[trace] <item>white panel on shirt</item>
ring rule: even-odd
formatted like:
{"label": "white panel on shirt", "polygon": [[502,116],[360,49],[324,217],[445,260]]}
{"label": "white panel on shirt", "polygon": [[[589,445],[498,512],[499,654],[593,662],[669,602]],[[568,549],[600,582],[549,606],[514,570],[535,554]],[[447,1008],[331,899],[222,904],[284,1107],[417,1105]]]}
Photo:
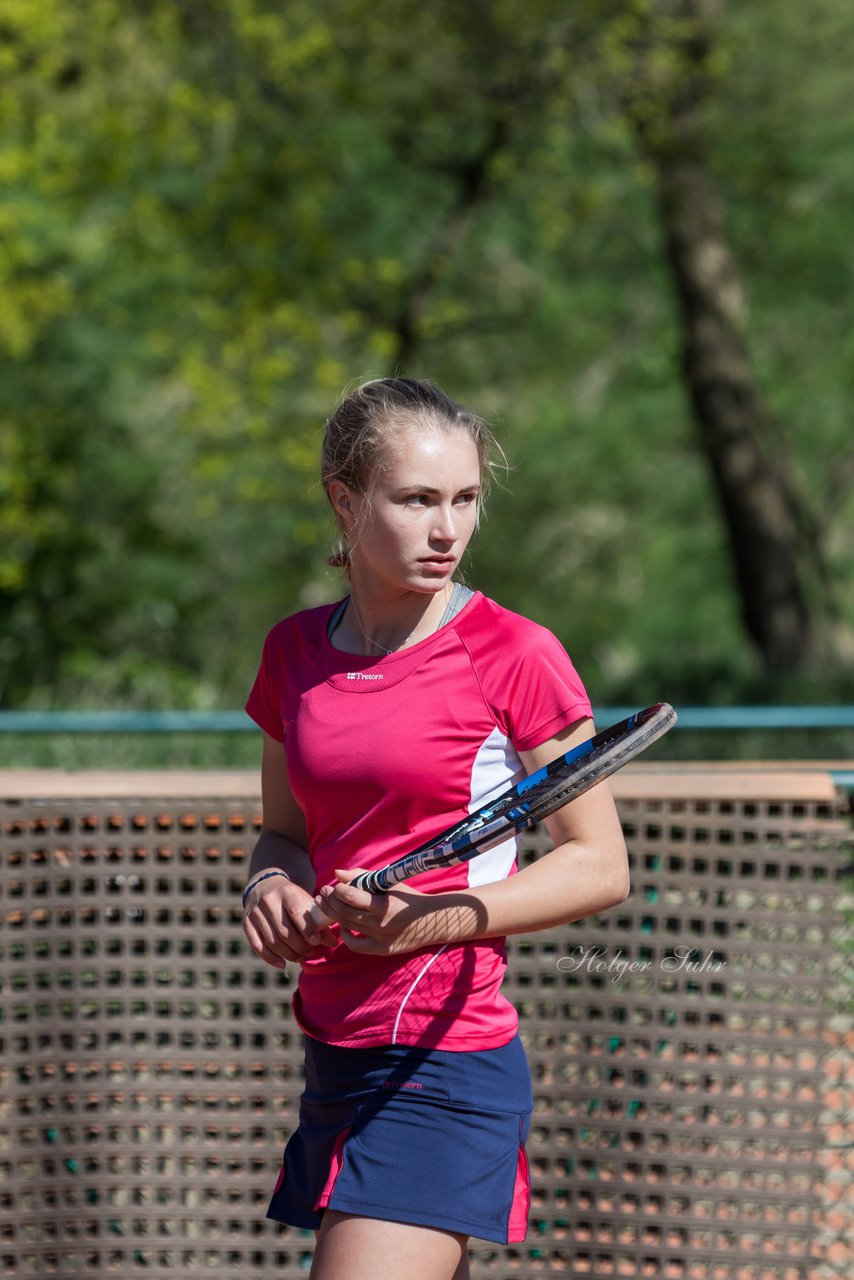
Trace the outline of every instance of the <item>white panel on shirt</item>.
{"label": "white panel on shirt", "polygon": [[[507,737],[496,726],[477,751],[472,770],[469,812],[473,812],[526,775],[521,760]],[[476,855],[468,863],[468,882],[471,887],[491,883],[507,877],[516,858],[520,838],[514,835],[492,849]]]}

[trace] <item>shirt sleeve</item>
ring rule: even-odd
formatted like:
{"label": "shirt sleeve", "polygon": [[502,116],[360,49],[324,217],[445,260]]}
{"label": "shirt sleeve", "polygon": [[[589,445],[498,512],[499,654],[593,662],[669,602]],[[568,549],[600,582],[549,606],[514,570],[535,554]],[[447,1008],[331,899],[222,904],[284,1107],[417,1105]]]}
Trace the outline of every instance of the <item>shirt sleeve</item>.
{"label": "shirt sleeve", "polygon": [[498,723],[517,750],[530,750],[552,737],[561,730],[581,719],[592,717],[591,703],[582,681],[564,648],[551,632],[537,624],[530,623],[509,642],[501,645],[501,656],[495,667],[491,667],[488,696]]}
{"label": "shirt sleeve", "polygon": [[276,627],[265,638],[259,669],[245,706],[246,711],[259,727],[279,742],[285,742],[285,735],[282,705],[283,673]]}

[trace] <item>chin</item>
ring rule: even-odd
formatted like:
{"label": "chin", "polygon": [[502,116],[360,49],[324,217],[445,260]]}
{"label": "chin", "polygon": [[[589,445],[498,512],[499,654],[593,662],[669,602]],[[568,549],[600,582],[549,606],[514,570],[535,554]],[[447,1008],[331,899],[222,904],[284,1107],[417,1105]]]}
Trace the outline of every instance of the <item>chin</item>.
{"label": "chin", "polygon": [[405,589],[416,593],[425,594],[437,594],[446,585],[446,581],[441,581],[435,578],[428,580],[421,578],[410,580],[406,583]]}
{"label": "chin", "polygon": [[457,567],[457,562],[450,562],[441,566],[430,566],[422,564],[418,565],[418,573],[422,576],[422,580],[434,583],[438,586],[444,586],[452,576]]}

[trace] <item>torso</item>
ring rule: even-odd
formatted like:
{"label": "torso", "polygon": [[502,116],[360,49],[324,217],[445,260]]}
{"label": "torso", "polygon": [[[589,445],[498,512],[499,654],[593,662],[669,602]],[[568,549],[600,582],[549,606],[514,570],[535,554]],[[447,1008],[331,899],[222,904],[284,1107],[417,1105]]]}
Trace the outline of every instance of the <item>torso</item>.
{"label": "torso", "polygon": [[[339,651],[329,642],[328,625],[338,606],[324,606],[283,620],[268,636],[262,669],[246,708],[262,727],[285,742],[290,785],[306,816],[310,853],[319,888],[333,880],[336,867],[379,867],[436,835],[524,772],[517,752],[537,745],[566,724],[591,713],[585,691],[561,646],[547,631],[475,593],[445,625],[423,641],[379,660]],[[507,1042],[516,1031],[516,1013],[499,992],[506,961],[501,938],[420,950],[396,957],[355,956],[342,943],[303,964],[294,1010],[304,1030],[316,1038],[341,1045],[410,1044],[447,1048],[490,1048]],[[516,873],[516,841],[512,839],[470,862],[419,876],[415,886],[425,892],[481,885]]]}

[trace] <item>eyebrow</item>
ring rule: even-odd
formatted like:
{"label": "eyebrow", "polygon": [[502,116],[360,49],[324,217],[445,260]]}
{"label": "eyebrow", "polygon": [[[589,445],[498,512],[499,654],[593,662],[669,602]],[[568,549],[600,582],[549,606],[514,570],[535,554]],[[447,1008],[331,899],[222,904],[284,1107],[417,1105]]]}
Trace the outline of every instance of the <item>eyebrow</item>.
{"label": "eyebrow", "polygon": [[[406,493],[422,493],[428,495],[436,495],[440,494],[440,490],[430,486],[414,484],[400,487],[392,491],[393,496],[400,495]],[[467,486],[463,486],[456,492],[479,492],[481,486],[478,482]]]}

